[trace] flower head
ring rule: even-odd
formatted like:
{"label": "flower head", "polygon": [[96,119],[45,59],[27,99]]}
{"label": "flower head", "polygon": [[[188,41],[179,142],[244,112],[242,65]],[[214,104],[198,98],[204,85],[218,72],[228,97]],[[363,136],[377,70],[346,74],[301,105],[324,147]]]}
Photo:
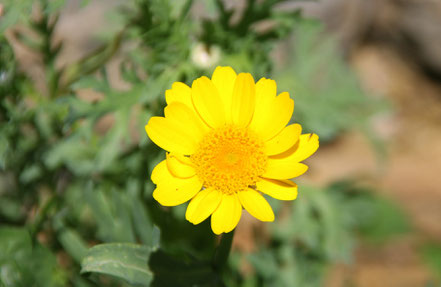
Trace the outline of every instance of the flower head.
{"label": "flower head", "polygon": [[211,216],[211,225],[213,232],[217,234],[230,232],[237,226],[244,208],[252,215],[262,221],[274,221],[274,213],[262,193],[280,200],[294,200],[297,196],[297,185],[289,179],[302,175],[309,168],[302,161],[314,153],[319,145],[318,136],[314,134],[301,134],[301,126],[297,124],[287,125],[291,119],[294,107],[294,102],[285,91],[277,96],[276,84],[273,80],[262,78],[256,83],[251,75],[247,73],[236,74],[232,67],[217,67],[211,78],[203,77],[196,79],[191,87],[179,82],[174,83],[171,89],[166,91],[165,117],[152,117],[146,126],[146,131],[151,140],[168,152],[165,159],[154,168],[151,178],[156,185],[153,196],[162,206],[174,206],[190,201],[186,211],[186,219],[194,224],[198,224]]}

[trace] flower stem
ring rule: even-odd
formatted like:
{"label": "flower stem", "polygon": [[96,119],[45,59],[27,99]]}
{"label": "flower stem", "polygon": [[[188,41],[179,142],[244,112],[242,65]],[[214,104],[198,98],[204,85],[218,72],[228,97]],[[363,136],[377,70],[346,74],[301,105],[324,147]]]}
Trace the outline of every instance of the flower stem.
{"label": "flower stem", "polygon": [[215,251],[213,258],[213,265],[215,270],[220,274],[224,268],[227,262],[228,258],[231,248],[234,235],[234,229],[232,232],[226,233],[222,235],[219,243]]}
{"label": "flower stem", "polygon": [[58,198],[57,196],[53,194],[43,205],[37,213],[34,220],[33,221],[30,225],[30,231],[32,235],[32,238],[36,238],[37,233],[39,232],[42,226],[47,218],[48,213],[58,204]]}

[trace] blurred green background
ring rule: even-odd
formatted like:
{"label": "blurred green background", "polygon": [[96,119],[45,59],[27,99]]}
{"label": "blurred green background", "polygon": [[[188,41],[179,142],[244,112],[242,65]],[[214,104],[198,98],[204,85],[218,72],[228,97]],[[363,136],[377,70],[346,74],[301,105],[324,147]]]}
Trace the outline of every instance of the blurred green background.
{"label": "blurred green background", "polygon": [[[282,286],[314,287],[439,286],[441,275],[441,183],[438,174],[441,169],[441,27],[441,5],[435,1],[401,1],[325,0],[321,1],[245,0],[241,1],[203,0],[8,0],[0,2],[0,286]],[[245,213],[236,231],[227,267],[221,269],[212,262],[218,240],[206,222],[196,226],[184,220],[185,205],[163,209],[152,197],[153,185],[149,179],[152,169],[166,155],[145,135],[144,126],[152,115],[162,115],[165,91],[177,80],[189,84],[200,75],[210,76],[216,65],[230,65],[238,72],[250,72],[256,80],[262,77],[276,79],[279,91],[288,91],[295,100],[294,122],[301,123],[305,132],[315,132],[320,136],[321,148],[308,162],[311,170],[299,179],[299,198],[291,203],[268,199],[276,214],[275,223],[261,223]]]}

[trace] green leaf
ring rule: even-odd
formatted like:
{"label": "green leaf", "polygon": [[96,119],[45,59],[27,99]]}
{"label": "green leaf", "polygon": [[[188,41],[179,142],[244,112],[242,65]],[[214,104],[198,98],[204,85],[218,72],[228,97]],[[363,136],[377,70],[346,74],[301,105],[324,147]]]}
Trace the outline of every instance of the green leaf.
{"label": "green leaf", "polygon": [[[2,216],[9,220],[14,221],[19,221],[24,215],[24,213],[22,209],[21,202],[19,202],[12,197],[4,196],[6,195],[1,195],[0,204],[0,216]],[[0,194],[1,192],[1,186],[0,184]]]}
{"label": "green leaf", "polygon": [[46,165],[53,169],[59,168],[60,166],[67,165],[76,175],[89,175],[96,169],[93,161],[97,148],[93,144],[88,144],[89,138],[80,134],[76,134],[70,137],[67,137],[60,141],[50,150],[46,153],[44,158],[42,159]]}
{"label": "green leaf", "polygon": [[123,149],[121,148],[126,142],[129,137],[127,134],[127,128],[129,125],[129,110],[119,110],[115,115],[116,118],[115,123],[108,133],[103,137],[101,142],[100,147],[96,156],[96,160],[95,167],[97,171],[103,171],[114,163],[115,159],[119,156],[119,154]]}
{"label": "green leaf", "polygon": [[62,228],[59,232],[58,239],[64,248],[77,262],[81,262],[82,259],[86,256],[87,252],[87,246],[85,242],[75,230],[68,228]]}
{"label": "green leaf", "polygon": [[441,277],[441,245],[440,245],[436,243],[426,243],[426,244],[422,246],[421,251],[422,256],[425,262],[436,274],[440,279]]}
{"label": "green leaf", "polygon": [[296,103],[295,121],[301,122],[305,131],[317,133],[320,137],[321,142],[329,141],[344,131],[356,128],[357,129],[367,124],[371,116],[386,110],[387,106],[385,101],[365,96],[355,75],[339,53],[336,42],[331,37],[325,37],[321,23],[314,20],[302,20],[297,23],[294,32],[294,48],[290,58],[274,71],[274,77],[281,90],[294,93],[293,97]]}
{"label": "green leaf", "polygon": [[152,272],[149,269],[147,264],[150,253],[150,248],[146,246],[128,243],[110,243],[95,246],[88,250],[87,256],[83,259],[81,273],[92,272],[106,274],[114,276],[124,280],[132,284],[143,286],[149,286],[153,276]]}
{"label": "green leaf", "polygon": [[30,235],[28,230],[24,228],[9,227],[1,226],[0,231],[0,286],[10,287],[21,286],[49,287],[62,286],[66,285],[66,275],[58,264],[55,256],[45,247],[37,243],[33,247]]}
{"label": "green leaf", "polygon": [[135,236],[128,202],[127,195],[115,190],[107,190],[107,186],[96,187],[90,186],[84,193],[87,202],[90,207],[98,225],[98,236],[101,240],[109,242],[135,242]]}
{"label": "green leaf", "polygon": [[137,236],[138,236],[141,242],[146,245],[151,247],[153,251],[158,248],[159,244],[160,230],[155,226],[153,224],[147,210],[145,205],[141,199],[138,192],[139,188],[137,182],[133,180],[128,181],[126,189],[128,194],[128,207],[131,212],[133,223],[133,227]]}
{"label": "green leaf", "polygon": [[265,249],[267,250],[261,250],[260,252],[254,253],[248,255],[247,258],[249,261],[259,274],[261,276],[265,278],[269,278],[269,277],[273,276],[279,272],[279,267],[276,262],[277,260],[275,254],[269,250]]}
{"label": "green leaf", "polygon": [[31,12],[32,10],[33,0],[27,0],[19,1],[7,0],[2,2],[3,8],[6,13],[1,17],[0,26],[0,35],[4,33],[5,30],[20,21],[24,21]]}
{"label": "green leaf", "polygon": [[407,233],[412,229],[406,215],[402,209],[395,203],[387,199],[378,197],[372,199],[370,206],[370,210],[365,210],[366,217],[366,221],[360,224],[360,229],[363,235],[369,240],[375,243],[376,242],[380,243],[390,239],[395,236],[401,235]]}
{"label": "green leaf", "polygon": [[29,233],[26,229],[12,227],[8,227],[2,226],[0,229],[0,261],[8,259],[9,257],[13,255],[21,258],[23,254],[31,253],[32,249],[31,240]]}

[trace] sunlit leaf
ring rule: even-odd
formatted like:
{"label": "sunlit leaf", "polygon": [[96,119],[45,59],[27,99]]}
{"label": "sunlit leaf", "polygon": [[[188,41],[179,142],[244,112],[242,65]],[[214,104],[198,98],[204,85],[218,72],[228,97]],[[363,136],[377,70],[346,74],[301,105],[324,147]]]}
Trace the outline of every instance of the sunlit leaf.
{"label": "sunlit leaf", "polygon": [[82,262],[82,273],[92,272],[105,274],[114,276],[124,280],[132,284],[143,286],[149,286],[150,282],[152,281],[153,275],[149,269],[147,264],[151,249],[146,246],[127,243],[111,243],[98,245],[91,248]]}

